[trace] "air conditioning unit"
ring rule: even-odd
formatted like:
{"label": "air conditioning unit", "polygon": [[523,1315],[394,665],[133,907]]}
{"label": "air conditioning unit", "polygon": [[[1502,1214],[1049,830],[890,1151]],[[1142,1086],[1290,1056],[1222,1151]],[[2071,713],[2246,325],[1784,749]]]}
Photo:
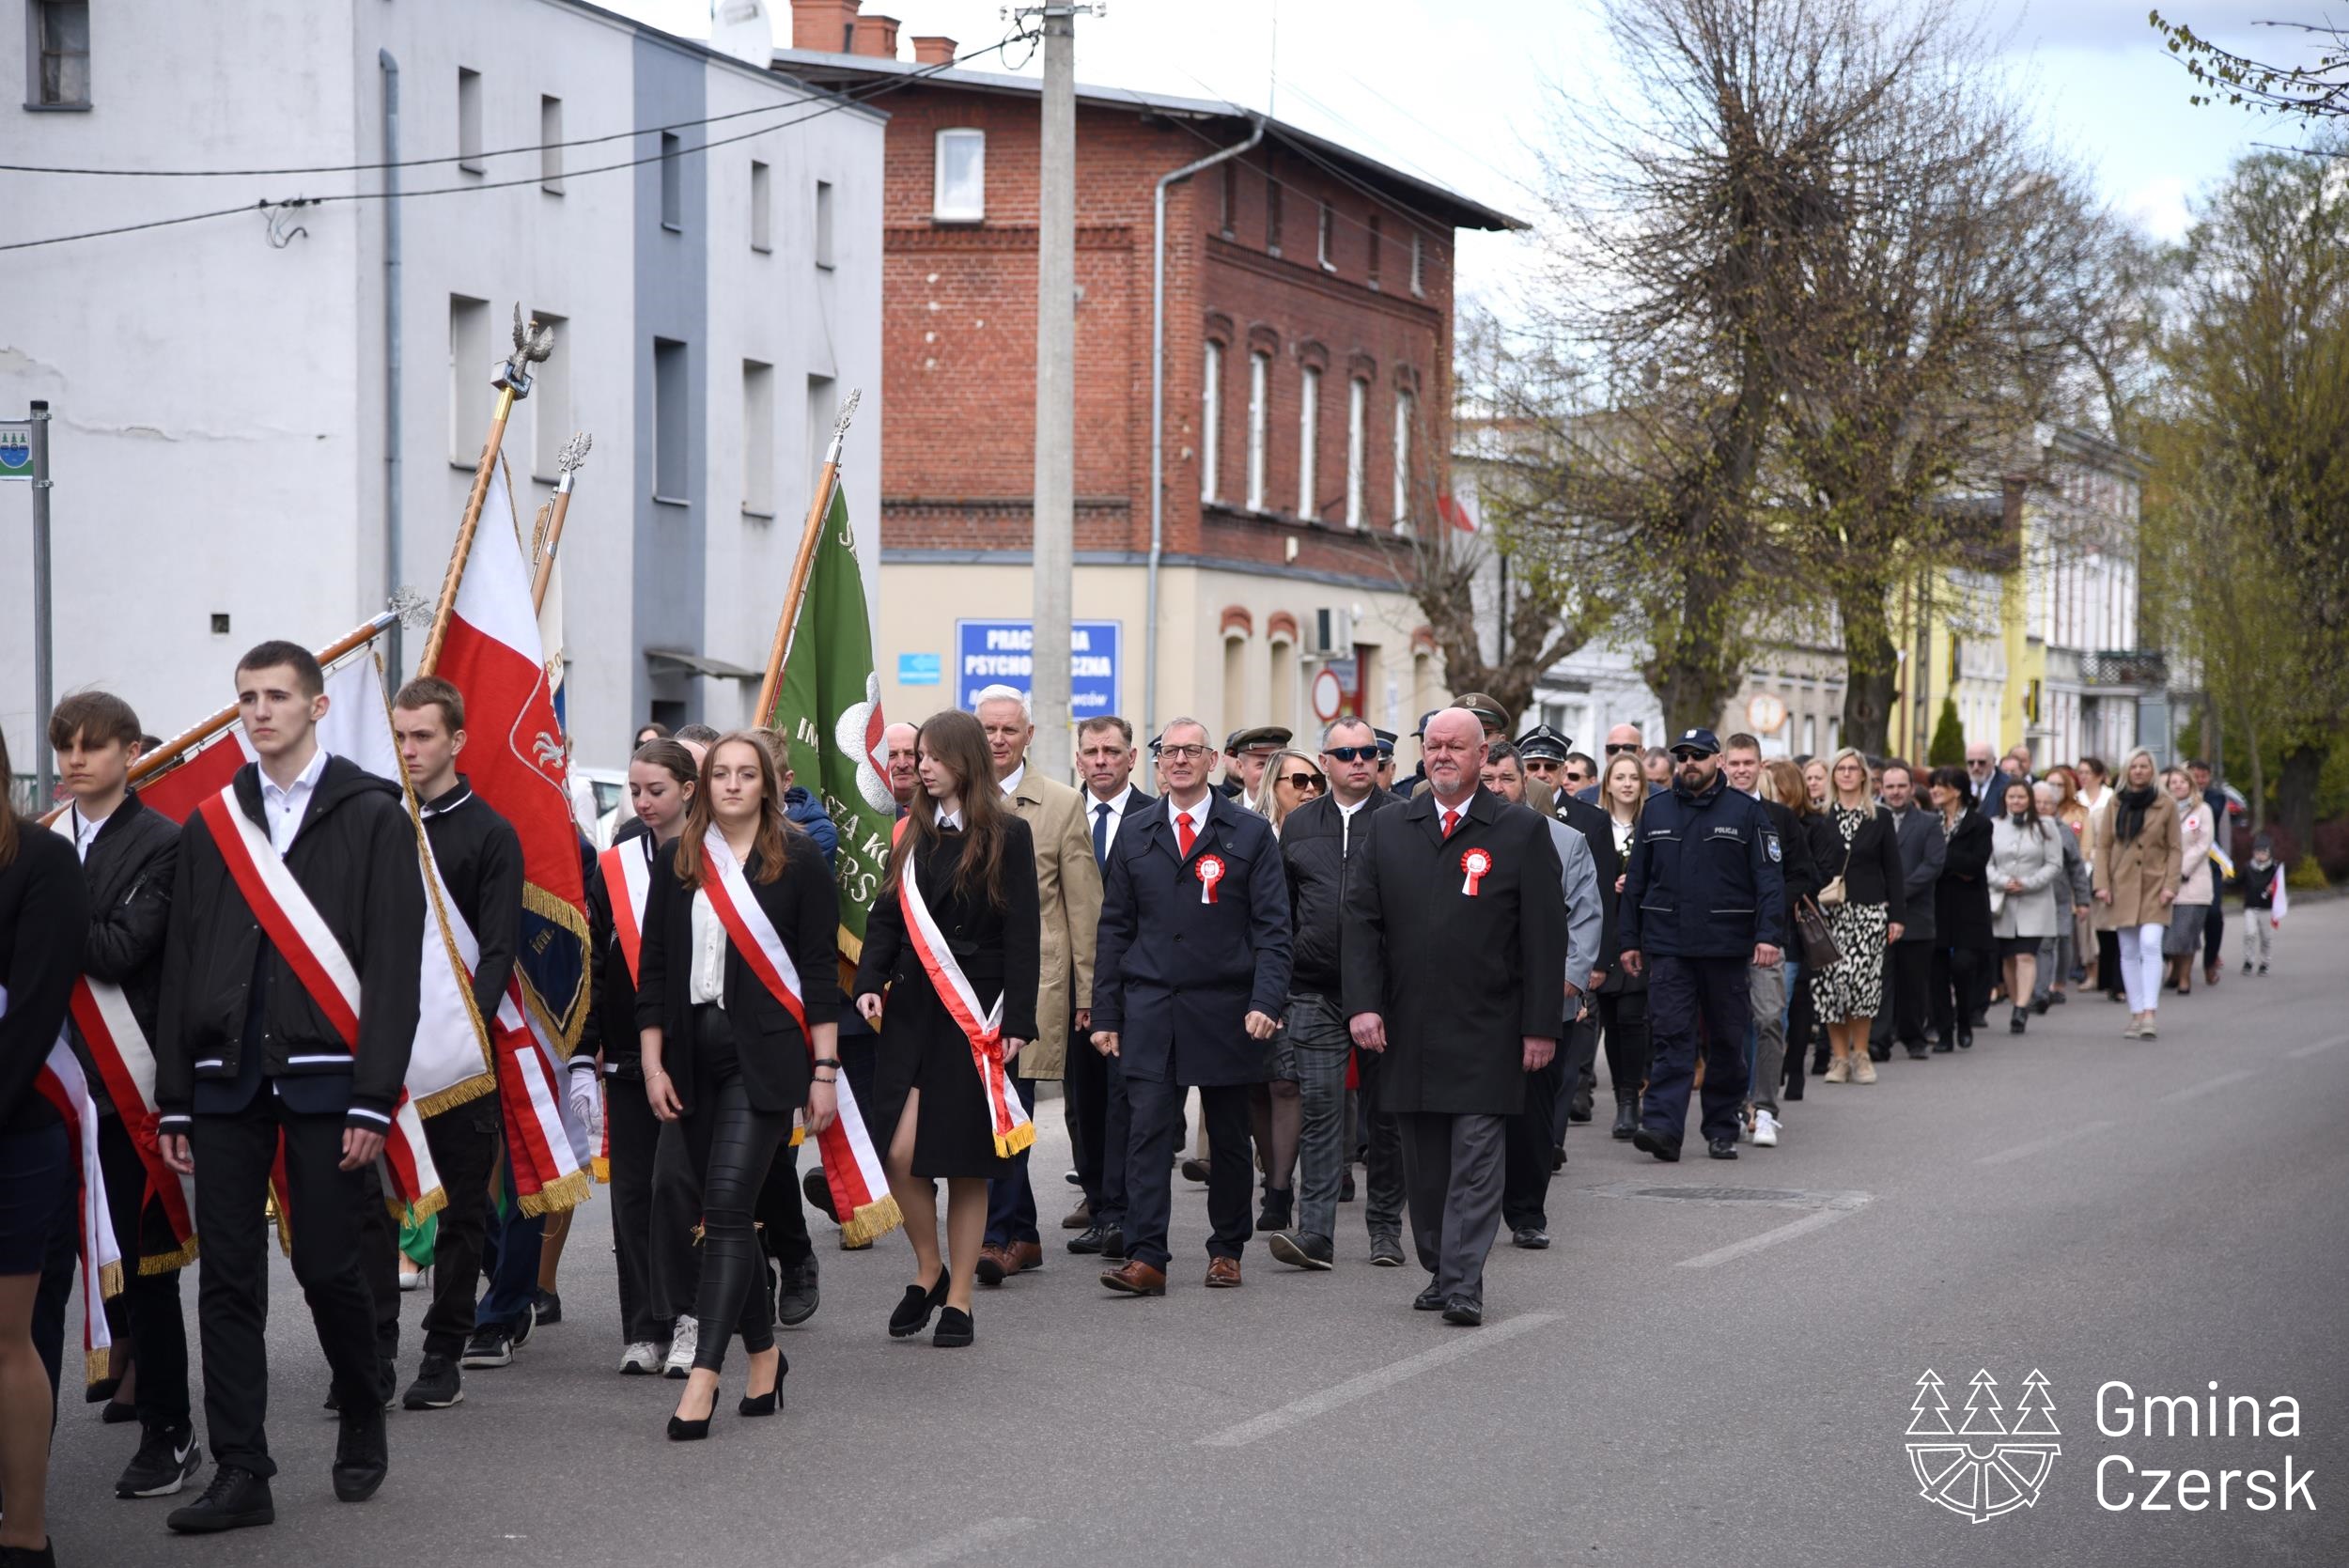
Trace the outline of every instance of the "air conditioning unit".
{"label": "air conditioning unit", "polygon": [[1354,637],[1351,612],[1344,608],[1322,607],[1315,611],[1306,630],[1307,653],[1328,657],[1351,657],[1354,651]]}

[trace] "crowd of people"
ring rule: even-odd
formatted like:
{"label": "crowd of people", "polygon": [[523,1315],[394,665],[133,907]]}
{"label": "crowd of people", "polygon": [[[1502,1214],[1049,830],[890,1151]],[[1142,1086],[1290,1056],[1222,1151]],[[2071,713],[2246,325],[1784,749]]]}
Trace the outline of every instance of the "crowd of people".
{"label": "crowd of people", "polygon": [[[879,762],[899,818],[860,947],[844,955],[835,830],[771,731],[641,730],[627,774],[630,820],[607,849],[583,842],[593,988],[587,1025],[568,1063],[570,1121],[599,1130],[609,1171],[621,1373],[681,1379],[668,1437],[708,1438],[733,1341],[745,1356],[737,1416],[778,1414],[789,1368],[777,1338],[821,1305],[810,1208],[864,1251],[903,1220],[909,1281],[882,1329],[952,1349],[977,1343],[977,1300],[1046,1262],[1031,1162],[1039,1083],[1058,1081],[1074,1165],[1065,1245],[1121,1297],[1169,1292],[1175,1183],[1206,1186],[1205,1289],[1241,1288],[1249,1244],[1307,1274],[1340,1265],[1342,1207],[1360,1199],[1368,1266],[1420,1270],[1413,1308],[1476,1327],[1491,1247],[1548,1248],[1548,1189],[1575,1125],[1593,1121],[1603,1049],[1615,1138],[1663,1162],[1681,1158],[1692,1096],[1707,1157],[1780,1144],[1807,1085],[1871,1085],[1882,1063],[1970,1050],[1999,1006],[2010,1031],[2097,988],[2127,1008],[2126,1037],[2153,1038],[2164,994],[2219,983],[2226,800],[2200,764],[2162,769],[2149,751],[2034,772],[2027,751],[1925,770],[1860,753],[1770,759],[1753,736],[1686,728],[1659,747],[1618,724],[1595,754],[1471,691],[1421,720],[1417,773],[1396,777],[1398,736],[1346,716],[1305,744],[1272,725],[1226,736],[1178,717],[1145,740],[1112,714],[1079,722],[1075,787],[1030,765],[1034,719],[1020,691],[988,687],[972,706],[885,729]],[[386,1409],[443,1410],[559,1314],[560,1221],[520,1212],[495,1094],[436,1111],[422,1124],[445,1202],[426,1228],[389,1202],[428,905],[401,787],[320,748],[324,675],[299,645],[264,643],[240,661],[235,686],[252,761],[181,827],[143,806],[127,779],[146,739],[130,706],[102,691],[71,696],[48,719],[69,800],[53,829],[0,805],[0,1563],[46,1563],[45,1468],[84,1193],[103,1189],[124,1287],[105,1306],[116,1350],[91,1396],[141,1436],[117,1496],[173,1497],[199,1474],[195,1382],[214,1472],[168,1527],[194,1534],[272,1523],[265,1212],[276,1212],[330,1372],[336,1498],[363,1501],[389,1474]],[[475,1006],[494,1015],[516,959],[524,897],[518,836],[465,782],[463,695],[428,677],[392,698],[394,736],[455,917],[474,939]],[[2283,886],[2263,837],[2237,873],[2245,973],[2267,973]],[[167,1210],[185,1201],[203,1246],[193,1367]],[[416,1374],[399,1387],[400,1290],[429,1287]],[[151,1129],[107,1093],[151,1098]]]}

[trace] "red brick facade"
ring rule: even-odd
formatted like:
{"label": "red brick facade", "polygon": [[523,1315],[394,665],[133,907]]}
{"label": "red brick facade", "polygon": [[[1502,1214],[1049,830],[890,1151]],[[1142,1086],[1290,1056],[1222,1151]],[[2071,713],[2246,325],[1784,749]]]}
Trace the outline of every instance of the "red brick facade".
{"label": "red brick facade", "polygon": [[[1281,565],[1390,585],[1409,556],[1393,539],[1396,393],[1412,395],[1409,517],[1428,520],[1448,480],[1453,225],[1463,209],[1356,158],[1271,127],[1251,151],[1168,190],[1163,546],[1178,561]],[[892,552],[1026,551],[1031,529],[1038,101],[1032,85],[1001,78],[1006,88],[925,79],[889,92],[885,180],[883,549]],[[1152,194],[1159,176],[1247,137],[1240,116],[1163,113],[1081,97],[1078,113],[1076,549],[1082,554],[1139,557],[1149,550]],[[953,128],[984,132],[984,218],[952,223],[934,217],[938,133]],[[1218,482],[1214,501],[1201,504],[1204,354],[1210,340],[1221,345]],[[1251,356],[1267,356],[1263,509],[1247,510]],[[1347,527],[1349,381],[1364,383],[1362,527]],[[1302,384],[1308,366],[1319,372],[1313,516],[1299,516]],[[856,79],[863,61],[791,56],[777,69],[841,85]],[[1323,204],[1329,209],[1327,266],[1321,246]]]}

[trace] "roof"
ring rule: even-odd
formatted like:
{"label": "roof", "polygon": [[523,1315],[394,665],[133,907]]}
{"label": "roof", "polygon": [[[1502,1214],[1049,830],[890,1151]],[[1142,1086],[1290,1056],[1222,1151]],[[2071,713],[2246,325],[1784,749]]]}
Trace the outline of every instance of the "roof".
{"label": "roof", "polygon": [[[1244,126],[1262,120],[1268,140],[1283,141],[1307,156],[1343,162],[1399,202],[1456,228],[1522,231],[1530,224],[1284,121],[1262,116],[1227,101],[1181,97],[1079,83],[1075,90],[1079,103],[1167,117]],[[772,55],[776,71],[825,86],[848,79],[921,76],[925,81],[966,90],[1034,98],[1041,95],[1040,80],[1012,74],[930,67],[882,56],[779,48]]]}

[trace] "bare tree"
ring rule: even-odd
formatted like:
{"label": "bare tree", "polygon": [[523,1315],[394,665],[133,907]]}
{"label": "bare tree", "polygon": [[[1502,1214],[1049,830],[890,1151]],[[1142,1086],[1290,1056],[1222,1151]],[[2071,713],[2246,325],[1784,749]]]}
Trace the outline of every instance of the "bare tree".
{"label": "bare tree", "polygon": [[2224,100],[2227,104],[2322,122],[2349,115],[2349,30],[2330,23],[2262,22],[2255,24],[2296,36],[2313,53],[2297,63],[2265,62],[2221,47],[2185,23],[2171,22],[2154,9],[2148,21],[2187,71],[2197,89],[2188,96],[2191,103],[2203,106]]}

